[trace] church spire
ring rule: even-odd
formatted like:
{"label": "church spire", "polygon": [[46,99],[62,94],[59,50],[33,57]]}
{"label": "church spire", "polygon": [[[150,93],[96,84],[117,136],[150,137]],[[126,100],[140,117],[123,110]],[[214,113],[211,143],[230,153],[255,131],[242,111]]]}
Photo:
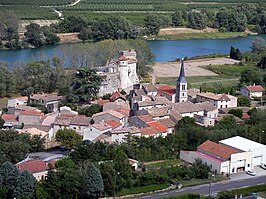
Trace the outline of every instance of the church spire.
{"label": "church spire", "polygon": [[176,84],[176,94],[175,101],[176,103],[185,102],[188,100],[187,95],[187,81],[185,76],[184,65],[184,60],[182,57],[181,61],[181,65],[180,74]]}
{"label": "church spire", "polygon": [[181,68],[179,77],[177,81],[180,83],[187,83],[186,76],[185,78],[184,64],[184,60],[182,57],[181,62]]}

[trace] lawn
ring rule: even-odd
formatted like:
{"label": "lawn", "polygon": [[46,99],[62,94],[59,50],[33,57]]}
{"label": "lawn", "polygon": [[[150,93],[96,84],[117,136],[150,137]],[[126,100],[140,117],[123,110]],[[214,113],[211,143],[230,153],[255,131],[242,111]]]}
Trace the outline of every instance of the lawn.
{"label": "lawn", "polygon": [[166,167],[180,165],[182,164],[182,161],[179,159],[173,159],[171,160],[158,161],[152,162],[146,162],[144,163],[146,168],[149,169],[157,168]]}
{"label": "lawn", "polygon": [[[182,180],[180,181],[183,187],[196,186],[196,185],[207,184],[211,182],[217,182],[227,180],[229,179],[226,176],[222,175],[215,175],[215,177],[211,177],[210,175],[209,179],[196,179],[186,180]],[[214,179],[211,179],[212,178]]]}
{"label": "lawn", "polygon": [[[221,76],[201,76],[191,77],[187,77],[188,84],[192,86],[190,87],[196,88],[200,88],[201,85],[205,83],[207,83],[210,85],[212,85],[216,83],[222,84],[223,86],[228,87],[236,86],[239,80],[239,77],[228,76],[224,76],[220,75]],[[156,81],[161,84],[166,84],[171,86],[175,86],[176,85],[176,81],[178,77],[168,77],[166,78],[162,77],[158,77]]]}
{"label": "lawn", "polygon": [[127,195],[141,193],[145,193],[154,191],[168,188],[171,185],[167,183],[163,183],[165,184],[153,185],[139,187],[128,189],[124,189],[121,191],[117,193],[117,196]]}

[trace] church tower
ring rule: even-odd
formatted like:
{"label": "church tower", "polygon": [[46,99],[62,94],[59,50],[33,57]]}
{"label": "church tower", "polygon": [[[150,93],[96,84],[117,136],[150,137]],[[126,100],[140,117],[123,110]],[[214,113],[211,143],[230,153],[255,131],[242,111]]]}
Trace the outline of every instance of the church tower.
{"label": "church tower", "polygon": [[187,81],[185,76],[184,65],[184,61],[182,57],[181,64],[181,68],[179,77],[176,84],[176,93],[175,102],[177,103],[184,102],[188,101],[187,92]]}

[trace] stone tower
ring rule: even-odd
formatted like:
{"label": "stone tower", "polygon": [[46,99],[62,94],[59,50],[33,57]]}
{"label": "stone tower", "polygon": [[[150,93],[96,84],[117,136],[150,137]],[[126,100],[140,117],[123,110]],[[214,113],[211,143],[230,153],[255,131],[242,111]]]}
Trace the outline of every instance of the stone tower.
{"label": "stone tower", "polygon": [[179,77],[176,84],[176,93],[175,102],[177,103],[184,102],[188,101],[187,92],[187,81],[185,76],[184,65],[184,61],[182,58],[181,63],[181,68]]}
{"label": "stone tower", "polygon": [[121,83],[121,89],[126,89],[128,86],[128,60],[130,59],[126,58],[128,57],[122,56],[118,59],[119,61],[119,76]]}

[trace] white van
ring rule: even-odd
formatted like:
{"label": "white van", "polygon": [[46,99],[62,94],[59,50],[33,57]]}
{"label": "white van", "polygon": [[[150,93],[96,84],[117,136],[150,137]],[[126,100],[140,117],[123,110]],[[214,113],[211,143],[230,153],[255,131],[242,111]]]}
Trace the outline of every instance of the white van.
{"label": "white van", "polygon": [[266,170],[266,163],[262,162],[261,161],[261,165],[260,163],[261,168]]}

